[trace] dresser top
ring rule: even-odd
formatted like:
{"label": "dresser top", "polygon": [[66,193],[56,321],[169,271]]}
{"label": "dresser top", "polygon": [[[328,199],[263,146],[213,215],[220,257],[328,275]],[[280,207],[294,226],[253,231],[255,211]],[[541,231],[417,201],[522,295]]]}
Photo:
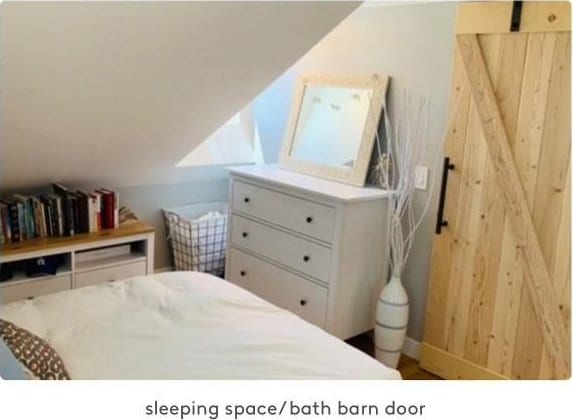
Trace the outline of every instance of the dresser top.
{"label": "dresser top", "polygon": [[227,168],[231,174],[268,182],[278,185],[293,188],[325,197],[331,198],[340,201],[362,201],[373,200],[388,197],[389,191],[369,186],[365,187],[358,187],[299,173],[284,169],[279,168],[276,164],[236,166]]}

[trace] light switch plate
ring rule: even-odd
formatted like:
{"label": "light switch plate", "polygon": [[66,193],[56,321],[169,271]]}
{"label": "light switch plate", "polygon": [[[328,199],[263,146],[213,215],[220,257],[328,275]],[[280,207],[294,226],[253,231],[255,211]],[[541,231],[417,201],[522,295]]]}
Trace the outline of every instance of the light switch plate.
{"label": "light switch plate", "polygon": [[416,168],[415,179],[415,188],[419,190],[427,190],[428,179],[429,171],[429,167],[425,166],[417,166]]}

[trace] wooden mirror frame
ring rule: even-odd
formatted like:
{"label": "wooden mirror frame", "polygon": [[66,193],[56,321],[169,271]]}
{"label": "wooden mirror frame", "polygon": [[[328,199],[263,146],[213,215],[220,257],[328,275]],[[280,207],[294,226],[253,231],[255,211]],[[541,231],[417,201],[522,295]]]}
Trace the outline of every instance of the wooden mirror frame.
{"label": "wooden mirror frame", "polygon": [[[293,101],[279,158],[279,167],[295,171],[357,186],[364,186],[380,118],[383,112],[384,98],[386,93],[389,77],[376,74],[365,76],[315,75],[308,74],[299,76],[296,86]],[[326,165],[315,162],[298,160],[292,157],[291,153],[305,91],[308,86],[326,86],[371,89],[372,93],[370,100],[370,105],[354,166],[349,169]]]}

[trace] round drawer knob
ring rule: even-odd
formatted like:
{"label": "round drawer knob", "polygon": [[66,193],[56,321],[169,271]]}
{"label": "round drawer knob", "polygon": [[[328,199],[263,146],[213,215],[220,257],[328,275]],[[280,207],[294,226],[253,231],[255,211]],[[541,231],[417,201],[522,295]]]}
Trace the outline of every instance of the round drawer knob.
{"label": "round drawer knob", "polygon": [[246,274],[246,271],[242,270],[241,269],[240,274],[243,278]]}
{"label": "round drawer knob", "polygon": [[244,200],[245,203],[249,203],[250,202],[250,198],[249,197],[245,197]]}
{"label": "round drawer knob", "polygon": [[25,299],[29,300],[33,300],[34,298],[34,296],[30,296]]}
{"label": "round drawer knob", "polygon": [[305,299],[301,299],[300,301],[300,305],[303,306],[305,306],[307,302]]}
{"label": "round drawer knob", "polygon": [[313,217],[310,217],[310,216],[306,218],[306,222],[310,224],[311,223],[313,222]]}
{"label": "round drawer knob", "polygon": [[303,261],[306,262],[310,261],[310,256],[306,255],[303,257]]}
{"label": "round drawer knob", "polygon": [[242,235],[243,238],[247,238],[248,236],[248,232],[243,232]]}

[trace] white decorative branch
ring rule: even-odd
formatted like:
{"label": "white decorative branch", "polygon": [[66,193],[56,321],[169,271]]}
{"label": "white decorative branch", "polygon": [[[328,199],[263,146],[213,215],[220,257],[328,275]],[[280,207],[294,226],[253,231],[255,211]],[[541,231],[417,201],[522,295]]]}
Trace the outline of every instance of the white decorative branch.
{"label": "white decorative branch", "polygon": [[398,93],[395,103],[395,122],[391,122],[388,112],[384,112],[384,119],[387,139],[385,153],[382,147],[379,136],[377,136],[379,157],[375,172],[379,185],[393,192],[389,198],[389,206],[387,223],[389,240],[389,260],[392,276],[400,278],[413,245],[415,233],[428,209],[433,190],[435,177],[433,177],[427,197],[421,212],[416,213],[414,205],[416,167],[422,163],[428,152],[426,138],[429,115],[429,99],[422,97],[415,97],[403,90]]}

